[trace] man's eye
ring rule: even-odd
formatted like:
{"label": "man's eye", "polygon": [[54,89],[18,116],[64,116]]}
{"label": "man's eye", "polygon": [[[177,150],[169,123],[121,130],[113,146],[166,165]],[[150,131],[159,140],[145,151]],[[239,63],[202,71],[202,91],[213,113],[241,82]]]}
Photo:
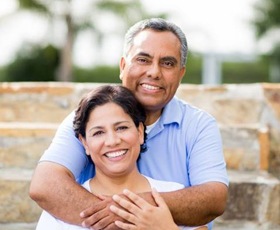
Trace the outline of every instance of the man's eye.
{"label": "man's eye", "polygon": [[172,67],[174,66],[174,62],[170,61],[164,61],[164,63],[163,63],[165,66]]}
{"label": "man's eye", "polygon": [[143,63],[147,63],[149,61],[147,59],[143,58],[138,58],[138,60],[137,58],[138,62]]}

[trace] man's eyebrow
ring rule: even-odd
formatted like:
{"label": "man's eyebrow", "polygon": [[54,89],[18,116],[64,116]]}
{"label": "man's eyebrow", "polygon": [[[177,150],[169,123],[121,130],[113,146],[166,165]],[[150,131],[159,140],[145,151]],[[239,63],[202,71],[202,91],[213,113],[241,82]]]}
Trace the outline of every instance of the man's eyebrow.
{"label": "man's eyebrow", "polygon": [[140,56],[151,57],[149,58],[153,57],[149,54],[145,52],[140,52],[136,55],[138,56]]}

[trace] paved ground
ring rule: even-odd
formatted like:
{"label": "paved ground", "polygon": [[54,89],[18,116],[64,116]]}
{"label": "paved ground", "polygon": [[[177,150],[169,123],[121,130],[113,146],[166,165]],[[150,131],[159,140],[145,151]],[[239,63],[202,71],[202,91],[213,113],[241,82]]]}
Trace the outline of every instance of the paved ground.
{"label": "paved ground", "polygon": [[0,230],[35,230],[36,226],[36,223],[28,223],[30,224],[22,223],[16,223],[14,224],[0,224]]}
{"label": "paved ground", "polygon": [[244,221],[231,221],[227,223],[226,222],[222,222],[216,221],[213,227],[213,230],[280,230],[280,225],[276,226],[272,226],[271,224],[260,224],[252,222]]}

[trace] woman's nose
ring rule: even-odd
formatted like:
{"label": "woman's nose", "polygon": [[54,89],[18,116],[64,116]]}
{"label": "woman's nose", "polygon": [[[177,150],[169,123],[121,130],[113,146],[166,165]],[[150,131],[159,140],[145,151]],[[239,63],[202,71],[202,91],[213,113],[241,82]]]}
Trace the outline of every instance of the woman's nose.
{"label": "woman's nose", "polygon": [[113,146],[118,144],[121,143],[121,139],[116,132],[109,132],[106,137],[105,144],[108,146]]}

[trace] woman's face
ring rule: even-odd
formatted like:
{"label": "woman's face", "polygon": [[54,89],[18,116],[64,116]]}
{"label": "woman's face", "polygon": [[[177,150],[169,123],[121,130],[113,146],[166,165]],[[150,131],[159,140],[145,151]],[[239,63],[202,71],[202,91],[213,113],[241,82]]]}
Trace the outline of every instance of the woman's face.
{"label": "woman's face", "polygon": [[86,125],[86,137],[81,139],[88,155],[90,155],[96,167],[96,173],[101,173],[111,177],[115,177],[129,173],[136,168],[136,161],[140,152],[140,145],[143,144],[144,138],[143,134],[144,130],[143,123],[137,129],[132,119],[120,106],[114,103],[108,103],[101,106],[97,106],[90,114],[89,119]]}

